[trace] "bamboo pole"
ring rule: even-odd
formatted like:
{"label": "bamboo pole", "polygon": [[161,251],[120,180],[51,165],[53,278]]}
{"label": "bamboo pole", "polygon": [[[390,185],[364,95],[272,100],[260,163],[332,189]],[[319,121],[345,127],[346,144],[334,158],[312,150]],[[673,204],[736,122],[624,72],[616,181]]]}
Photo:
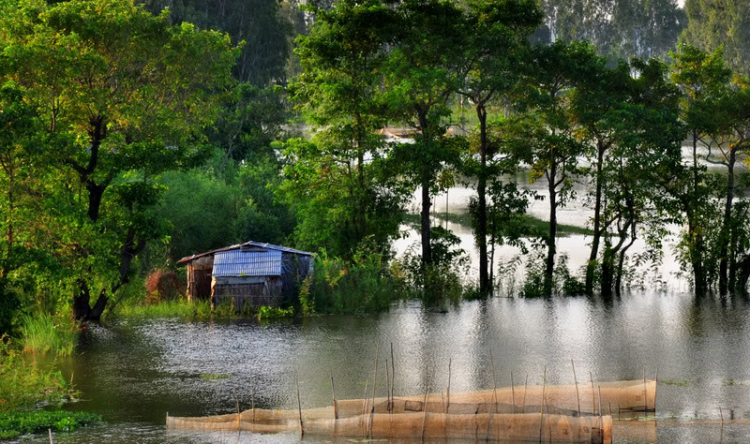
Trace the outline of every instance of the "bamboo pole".
{"label": "bamboo pole", "polygon": [[386,384],[387,406],[387,410],[390,414],[391,411],[392,405],[390,394],[390,386],[391,386],[389,370],[388,359],[386,358],[385,362]]}
{"label": "bamboo pole", "polygon": [[396,360],[393,356],[393,342],[391,342],[391,401],[393,401],[394,392],[393,389],[396,385]]}
{"label": "bamboo pole", "polygon": [[253,385],[253,389],[251,393],[251,417],[252,425],[251,430],[254,431],[255,427],[255,385]]}
{"label": "bamboo pole", "polygon": [[525,379],[524,390],[524,394],[522,404],[522,413],[525,413],[526,397],[528,382],[528,374],[526,374]]}
{"label": "bamboo pole", "polygon": [[425,386],[425,391],[423,405],[423,420],[421,434],[421,441],[424,442],[425,437],[425,433],[427,418],[427,404],[430,387],[429,379]]}
{"label": "bamboo pole", "polygon": [[48,428],[48,432],[49,442],[50,444],[54,444],[54,442],[52,436],[51,428]]}
{"label": "bamboo pole", "polygon": [[238,438],[241,434],[241,417],[239,399],[235,397],[236,401],[237,420],[238,436]]}
{"label": "bamboo pole", "polygon": [[336,398],[335,391],[334,379],[331,370],[330,374],[332,393],[332,398],[334,415],[334,419],[337,420],[338,419],[337,402]]}
{"label": "bamboo pole", "polygon": [[601,394],[601,387],[600,385],[598,386],[599,392],[599,409],[600,429],[600,436],[603,443],[603,419],[601,403],[602,403]]}
{"label": "bamboo pole", "polygon": [[[496,381],[496,374],[495,369],[494,358],[492,350],[490,348],[490,353],[493,382],[493,397],[494,413],[497,414],[497,402]],[[488,404],[488,413],[487,436],[487,440],[489,440],[490,434],[491,422],[492,418],[489,406]]]}
{"label": "bamboo pole", "polygon": [[514,388],[513,373],[511,370],[510,373],[511,385],[512,405],[512,413],[515,414],[515,397]]}
{"label": "bamboo pole", "polygon": [[543,439],[543,413],[546,388],[546,366],[544,367],[543,382],[543,387],[542,398],[540,404],[540,419],[539,438],[539,442],[542,443]]}
{"label": "bamboo pole", "polygon": [[721,427],[723,430],[724,421],[722,408],[719,406],[721,422]]}
{"label": "bamboo pole", "polygon": [[297,374],[296,379],[297,393],[298,407],[299,417],[300,433],[301,439],[304,435],[304,428],[302,416],[301,404],[301,400],[299,384],[299,378]]}
{"label": "bamboo pole", "polygon": [[450,397],[451,375],[451,370],[452,358],[449,358],[448,373],[448,383],[447,388],[445,413],[447,414],[449,413],[450,403]]}
{"label": "bamboo pole", "polygon": [[644,417],[647,417],[648,408],[647,403],[647,393],[646,384],[645,367],[643,367],[643,383],[644,403]]}
{"label": "bamboo pole", "polygon": [[374,417],[375,401],[374,403],[376,389],[378,369],[379,359],[379,342],[376,346],[376,354],[375,363],[374,376],[372,390],[372,403],[370,412],[370,419],[368,429],[368,436],[371,440],[372,436],[372,429],[374,421]]}
{"label": "bamboo pole", "polygon": [[577,403],[578,415],[580,416],[581,411],[580,404],[580,397],[577,379],[574,362],[571,358],[571,363],[573,371],[574,381],[576,389]]}
{"label": "bamboo pole", "polygon": [[593,374],[590,370],[590,378],[592,393],[592,413],[596,414],[596,398],[594,384],[593,378]]}
{"label": "bamboo pole", "polygon": [[656,366],[655,377],[655,384],[654,403],[654,417],[656,417],[656,405],[658,386],[658,365]]}

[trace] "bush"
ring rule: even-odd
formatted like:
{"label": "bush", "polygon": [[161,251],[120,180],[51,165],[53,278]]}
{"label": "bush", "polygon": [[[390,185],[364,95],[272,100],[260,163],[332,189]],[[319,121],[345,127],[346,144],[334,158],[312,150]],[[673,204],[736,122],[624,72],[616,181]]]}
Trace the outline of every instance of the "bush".
{"label": "bush", "polygon": [[324,250],[316,257],[314,278],[312,285],[312,298],[303,285],[300,300],[303,305],[303,312],[309,313],[313,310],[326,313],[353,313],[374,312],[387,310],[392,302],[402,297],[404,293],[404,282],[396,267],[390,266],[381,253],[359,250],[349,262],[336,257],[329,257]]}
{"label": "bush", "polygon": [[73,353],[76,343],[78,335],[78,325],[67,315],[59,314],[54,316],[46,314],[38,314],[33,316],[27,315],[22,316],[21,339],[24,352],[41,355],[51,352],[58,356],[68,356]]}
{"label": "bush", "polygon": [[183,286],[175,272],[171,270],[155,269],[148,276],[145,281],[146,297],[147,302],[151,304],[161,301],[172,300],[179,298],[183,295],[182,290]]}

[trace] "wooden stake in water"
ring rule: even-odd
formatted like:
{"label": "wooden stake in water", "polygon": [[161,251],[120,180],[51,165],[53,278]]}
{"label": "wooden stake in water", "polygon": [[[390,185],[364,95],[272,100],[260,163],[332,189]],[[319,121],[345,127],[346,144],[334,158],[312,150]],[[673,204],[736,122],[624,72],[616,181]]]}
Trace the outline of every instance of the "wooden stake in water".
{"label": "wooden stake in water", "polygon": [[542,443],[543,437],[543,415],[544,403],[546,391],[546,365],[544,368],[543,384],[543,388],[542,397],[540,405],[540,421],[539,438],[539,442]]}
{"label": "wooden stake in water", "polygon": [[655,379],[655,386],[654,403],[653,401],[654,407],[654,415],[656,418],[656,405],[658,386],[658,365],[656,366]]}
{"label": "wooden stake in water", "polygon": [[526,396],[528,383],[528,374],[526,374],[525,379],[524,392],[522,404],[522,413],[525,413]]}
{"label": "wooden stake in water", "polygon": [[255,431],[255,404],[254,400],[255,396],[255,384],[253,384],[253,388],[251,394],[251,431]]}
{"label": "wooden stake in water", "polygon": [[645,366],[643,369],[643,383],[644,403],[644,417],[647,417],[648,408],[647,401],[647,390],[646,385]]}
{"label": "wooden stake in water", "polygon": [[590,372],[590,376],[592,395],[592,413],[596,415],[596,397],[595,393],[596,393],[594,386],[593,375],[591,371]]}
{"label": "wooden stake in water", "polygon": [[338,419],[337,404],[336,398],[335,391],[334,379],[331,370],[330,374],[332,393],[333,407],[334,415],[334,419],[337,420]]}
{"label": "wooden stake in water", "polygon": [[[497,412],[497,403],[496,380],[496,374],[495,369],[494,358],[491,348],[490,353],[493,382],[493,402],[494,408],[493,408],[495,415]],[[490,431],[492,416],[491,417],[489,406],[488,407],[488,414],[487,437],[488,441],[490,436]]]}
{"label": "wooden stake in water", "polygon": [[421,441],[424,442],[427,417],[427,409],[428,411],[427,404],[430,384],[429,385],[429,381],[426,383],[425,390],[423,406],[423,421],[421,435]]}
{"label": "wooden stake in water", "polygon": [[573,371],[574,381],[576,389],[577,403],[577,407],[578,415],[580,416],[581,411],[580,404],[580,398],[578,384],[577,379],[574,362],[571,358],[571,363]]}
{"label": "wooden stake in water", "polygon": [[603,443],[603,424],[602,407],[601,388],[600,384],[598,387],[599,395],[599,409],[600,429],[600,436]]}
{"label": "wooden stake in water", "polygon": [[241,433],[241,418],[240,407],[238,398],[236,398],[236,403],[237,419],[238,437]]}
{"label": "wooden stake in water", "polygon": [[393,344],[391,341],[390,345],[391,355],[391,363],[392,369],[391,373],[392,375],[390,391],[391,391],[391,399],[393,402],[394,398],[395,376],[395,360],[394,355]]}
{"label": "wooden stake in water", "polygon": [[510,373],[511,384],[512,404],[512,413],[515,413],[515,399],[514,388],[513,373],[511,370]]}
{"label": "wooden stake in water", "polygon": [[52,436],[51,428],[48,428],[48,432],[49,440],[50,444],[54,444]]}
{"label": "wooden stake in water", "polygon": [[301,405],[301,400],[299,384],[299,378],[297,374],[296,378],[297,394],[298,406],[299,418],[300,432],[300,436],[303,437],[304,435],[304,430],[302,414]]}
{"label": "wooden stake in water", "polygon": [[446,402],[445,413],[448,414],[450,405],[450,397],[451,375],[451,370],[452,358],[449,358],[448,373],[448,381],[446,398],[447,400]]}
{"label": "wooden stake in water", "polygon": [[391,386],[389,370],[389,363],[387,358],[386,358],[385,362],[386,380],[387,410],[390,414],[392,403],[391,405],[390,388]]}
{"label": "wooden stake in water", "polygon": [[374,419],[375,401],[374,403],[376,387],[378,370],[379,356],[379,343],[376,346],[376,351],[375,366],[373,383],[372,390],[372,404],[370,414],[370,419],[368,429],[368,436],[371,440],[372,437],[371,435]]}
{"label": "wooden stake in water", "polygon": [[719,406],[721,422],[721,427],[723,430],[724,420],[723,415],[722,408]]}

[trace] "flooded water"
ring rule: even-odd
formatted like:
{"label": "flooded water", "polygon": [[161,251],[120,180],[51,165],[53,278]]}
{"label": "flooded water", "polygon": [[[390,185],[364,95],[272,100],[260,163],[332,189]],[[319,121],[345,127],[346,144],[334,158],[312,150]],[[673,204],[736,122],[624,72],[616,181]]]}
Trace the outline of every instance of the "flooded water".
{"label": "flooded water", "polygon": [[[258,408],[296,408],[295,376],[299,376],[302,408],[329,405],[331,396],[330,377],[333,373],[338,398],[362,398],[366,379],[371,387],[376,349],[380,348],[381,365],[394,346],[397,394],[413,394],[446,388],[448,359],[452,360],[452,390],[459,391],[492,387],[490,352],[495,356],[498,385],[510,385],[511,370],[518,386],[528,374],[530,384],[541,384],[545,365],[549,384],[572,383],[571,358],[581,380],[609,381],[653,377],[659,371],[657,438],[659,443],[750,441],[750,426],[734,423],[723,428],[694,422],[676,423],[672,420],[718,420],[720,406],[726,419],[749,419],[750,411],[750,300],[717,297],[697,300],[686,294],[636,294],[609,301],[585,298],[560,298],[536,300],[498,298],[483,302],[467,302],[444,313],[427,310],[411,302],[375,316],[319,316],[298,321],[264,324],[248,321],[224,322],[184,322],[166,319],[117,322],[85,331],[78,354],[63,363],[65,378],[73,377],[83,399],[67,408],[101,413],[108,424],[55,438],[58,443],[150,443],[297,442],[300,438],[229,433],[167,432],[164,427],[166,415],[191,416],[233,413],[239,400],[242,409],[249,408],[253,392]],[[385,376],[381,367],[375,392],[385,395]],[[46,442],[41,436],[22,441]],[[619,439],[614,442],[643,442]]]}
{"label": "flooded water", "polygon": [[[750,443],[750,300],[730,297],[693,298],[685,281],[674,276],[680,270],[671,253],[676,238],[667,239],[663,265],[658,267],[647,290],[606,301],[595,298],[556,298],[545,300],[497,298],[482,302],[465,302],[444,312],[427,310],[415,303],[402,304],[381,315],[312,317],[302,320],[261,324],[252,321],[216,322],[185,322],[171,319],[114,321],[85,331],[76,355],[62,362],[63,373],[82,391],[82,400],[65,408],[100,413],[107,424],[54,437],[56,443],[214,443],[299,442],[299,436],[165,431],[165,416],[198,416],[230,413],[249,408],[252,397],[259,408],[296,408],[295,378],[299,377],[302,408],[329,405],[331,397],[330,376],[334,377],[338,399],[363,397],[366,383],[371,389],[377,348],[382,363],[394,345],[396,394],[414,394],[446,388],[448,360],[452,362],[452,391],[492,388],[490,353],[495,357],[498,385],[509,386],[512,371],[515,383],[541,384],[545,367],[549,384],[573,383],[571,358],[581,380],[609,381],[644,378],[659,378],[655,439],[660,443]],[[558,238],[558,252],[569,256],[569,268],[574,272],[584,265],[589,253],[587,237],[579,235]],[[577,197],[558,213],[560,223],[584,226],[590,217],[585,185],[577,184]],[[446,194],[436,196],[435,214],[465,212],[472,188],[458,186]],[[473,274],[477,260],[471,228],[448,222],[472,260]],[[615,424],[615,443],[652,442],[633,433],[643,424]],[[418,240],[415,232],[403,227],[409,234],[394,245],[401,254]],[[547,201],[533,201],[528,213],[547,220]],[[527,185],[523,173],[513,179],[545,196],[543,181]],[[518,249],[503,247],[497,253],[498,263],[518,255]],[[381,366],[375,393],[385,395],[385,376]],[[30,436],[20,442],[47,442],[46,436]],[[720,407],[725,419],[740,420],[719,426]],[[518,267],[515,280],[522,281],[523,267]],[[637,244],[632,252],[642,251],[644,244]]]}

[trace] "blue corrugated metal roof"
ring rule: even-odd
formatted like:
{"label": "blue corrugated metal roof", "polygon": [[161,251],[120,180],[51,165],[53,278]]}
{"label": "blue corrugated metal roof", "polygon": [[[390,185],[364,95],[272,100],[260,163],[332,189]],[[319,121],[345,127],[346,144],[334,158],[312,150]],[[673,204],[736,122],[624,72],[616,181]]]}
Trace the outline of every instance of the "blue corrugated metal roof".
{"label": "blue corrugated metal roof", "polygon": [[224,252],[239,249],[246,246],[254,247],[291,253],[301,255],[313,256],[313,253],[294,249],[292,248],[275,245],[272,244],[250,241],[241,244],[237,244],[219,249],[184,257],[177,262],[177,264],[183,264],[202,257],[213,254],[217,254],[220,252]]}
{"label": "blue corrugated metal roof", "polygon": [[281,276],[282,270],[282,251],[269,249],[264,251],[259,251],[247,252],[239,250],[234,250],[215,253],[212,276],[217,277],[236,277],[259,276]]}

